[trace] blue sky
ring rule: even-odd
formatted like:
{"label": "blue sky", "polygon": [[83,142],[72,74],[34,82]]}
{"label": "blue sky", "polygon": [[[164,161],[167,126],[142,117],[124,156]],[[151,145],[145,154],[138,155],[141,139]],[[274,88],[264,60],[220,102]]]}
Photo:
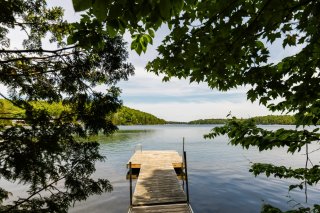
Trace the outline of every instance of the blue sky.
{"label": "blue sky", "polygon": [[[162,76],[158,76],[145,70],[146,63],[157,56],[156,47],[160,45],[163,38],[169,33],[169,29],[164,25],[160,30],[158,30],[152,46],[148,46],[147,52],[139,56],[136,52],[129,50],[129,61],[136,67],[135,74],[127,81],[121,81],[118,85],[122,90],[121,97],[125,105],[140,110],[151,113],[166,120],[175,121],[188,121],[197,119],[212,118],[225,118],[230,111],[236,116],[243,117],[248,117],[258,115],[270,114],[266,108],[257,104],[253,104],[246,100],[246,88],[240,88],[236,89],[224,93],[219,91],[210,89],[205,83],[194,83],[190,84],[188,80],[174,78],[167,82],[162,82]],[[129,34],[125,34],[124,38],[130,45],[131,39]]]}
{"label": "blue sky", "polygon": [[[128,42],[129,60],[135,67],[135,75],[131,77],[128,81],[121,81],[118,85],[122,90],[121,98],[126,106],[150,113],[169,121],[188,121],[197,119],[212,118],[225,118],[230,111],[234,116],[247,118],[248,117],[271,114],[265,107],[256,103],[252,103],[246,99],[246,91],[249,89],[243,87],[225,92],[221,92],[211,89],[204,83],[199,84],[195,83],[190,84],[188,80],[181,80],[173,78],[170,82],[162,82],[162,76],[157,76],[152,73],[148,73],[144,68],[147,62],[151,60],[157,56],[156,48],[161,42],[165,35],[170,31],[166,26],[162,26],[156,33],[153,45],[148,47],[147,53],[139,55],[129,49],[129,45],[131,41],[131,37],[128,33],[124,35],[124,40]],[[276,62],[286,56],[294,54],[301,49],[301,46],[297,47],[282,49],[282,45],[276,41],[271,47],[271,61]],[[48,0],[48,6],[62,6],[65,10],[65,18],[71,22],[79,19],[79,14],[75,13],[73,9],[71,0]],[[95,89],[105,91],[106,86],[102,85]],[[15,34],[13,37],[19,36],[19,34]],[[1,92],[4,88],[0,86]],[[15,39],[12,40],[14,46]]]}

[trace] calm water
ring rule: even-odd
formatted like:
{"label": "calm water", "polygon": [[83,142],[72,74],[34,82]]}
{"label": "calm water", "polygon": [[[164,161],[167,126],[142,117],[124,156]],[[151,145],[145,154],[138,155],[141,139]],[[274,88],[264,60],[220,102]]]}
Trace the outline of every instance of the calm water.
{"label": "calm water", "polygon": [[[305,156],[301,154],[293,155],[287,154],[284,148],[260,153],[254,147],[248,150],[228,145],[228,137],[219,137],[213,140],[204,140],[202,136],[210,131],[215,125],[167,125],[163,126],[132,126],[120,127],[121,131],[110,137],[101,136],[96,138],[101,144],[101,153],[107,158],[105,162],[97,163],[95,176],[109,179],[115,189],[110,193],[91,197],[86,201],[75,205],[69,212],[103,212],[118,213],[127,212],[129,204],[129,183],[126,179],[126,164],[131,156],[136,145],[141,143],[144,150],[176,150],[182,153],[182,137],[186,138],[185,147],[187,153],[188,165],[190,200],[194,211],[198,213],[213,212],[221,212],[225,213],[232,212],[259,212],[263,203],[268,203],[285,210],[289,209],[298,203],[304,204],[305,197],[303,192],[296,190],[288,193],[288,185],[296,182],[262,176],[255,177],[249,172],[250,162],[265,162],[296,167],[304,167],[305,161]],[[308,205],[315,203],[320,201],[319,186],[313,188],[309,187],[308,194]],[[313,163],[320,163],[319,151],[310,155]],[[293,126],[261,126],[266,129],[293,128]],[[22,195],[22,189],[12,185],[12,192]],[[315,146],[308,149],[312,150],[319,147]]]}
{"label": "calm water", "polygon": [[[256,178],[249,172],[250,162],[266,162],[295,167],[303,167],[305,163],[305,155],[299,154],[294,156],[281,149],[260,153],[255,149],[244,150],[240,147],[229,146],[227,137],[219,137],[214,140],[204,140],[203,135],[209,132],[213,125],[188,126],[184,125],[167,125],[165,126],[136,126],[120,127],[121,131],[110,138],[100,137],[101,151],[107,158],[106,162],[98,164],[96,176],[107,178],[112,182],[114,188],[113,192],[93,197],[85,202],[77,204],[70,212],[127,212],[129,201],[129,184],[125,178],[126,170],[125,165],[137,144],[142,144],[143,149],[164,150],[173,150],[182,151],[182,137],[186,138],[185,148],[187,152],[188,164],[190,199],[194,211],[199,213],[210,212],[259,212],[263,203],[269,203],[284,210],[289,209],[298,202],[304,204],[305,197],[303,192],[296,190],[289,193],[287,186],[295,182],[291,181],[260,176]],[[309,187],[308,196],[309,205],[320,201],[319,186],[313,188]],[[290,126],[274,126],[262,126],[267,129],[288,128],[294,128]],[[310,158],[318,164],[320,158],[318,153],[313,153]],[[316,147],[308,147],[313,151]]]}

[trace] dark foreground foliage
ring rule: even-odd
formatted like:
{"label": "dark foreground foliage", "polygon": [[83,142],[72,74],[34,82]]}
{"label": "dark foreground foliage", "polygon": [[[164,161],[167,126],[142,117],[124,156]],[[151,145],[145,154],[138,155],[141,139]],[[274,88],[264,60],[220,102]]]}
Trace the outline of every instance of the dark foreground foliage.
{"label": "dark foreground foliage", "polygon": [[[133,66],[125,62],[128,56],[124,43],[120,37],[109,38],[104,30],[104,23],[94,21],[90,14],[84,15],[80,23],[69,23],[63,19],[63,9],[58,7],[48,8],[45,0],[11,0],[0,2],[1,11],[0,20],[0,83],[5,85],[9,89],[7,94],[0,92],[1,96],[9,101],[16,107],[21,109],[20,113],[11,114],[1,113],[0,121],[15,120],[23,121],[23,125],[17,125],[4,129],[0,133],[0,178],[18,184],[25,184],[28,188],[26,198],[10,193],[10,189],[0,187],[0,212],[67,212],[68,208],[77,201],[85,200],[88,196],[112,190],[112,186],[107,179],[96,179],[91,176],[95,170],[95,162],[105,159],[99,153],[99,144],[93,141],[83,142],[78,142],[77,137],[86,139],[88,135],[102,131],[108,135],[117,129],[107,117],[110,113],[114,113],[123,104],[118,98],[120,90],[113,85],[121,79],[126,80],[133,72]],[[33,103],[42,101],[50,103],[61,102],[67,109],[53,115],[47,107],[35,107]],[[95,91],[91,88],[99,84],[107,85],[107,91],[103,93]],[[24,33],[19,45],[13,45],[18,42],[12,38],[16,32]]]}

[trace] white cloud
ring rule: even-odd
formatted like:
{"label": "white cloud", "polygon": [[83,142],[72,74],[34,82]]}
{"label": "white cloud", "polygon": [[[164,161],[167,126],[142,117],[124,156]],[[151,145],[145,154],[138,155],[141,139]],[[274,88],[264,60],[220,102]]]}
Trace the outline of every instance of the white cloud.
{"label": "white cloud", "polygon": [[[136,68],[136,72],[135,76],[130,77],[129,81],[122,81],[118,86],[122,88],[124,97],[133,96],[142,96],[151,95],[155,96],[158,95],[171,97],[174,96],[182,97],[183,96],[197,95],[202,96],[206,95],[210,96],[213,94],[224,94],[208,87],[206,83],[190,83],[188,79],[183,79],[173,78],[168,82],[162,82],[162,76],[158,76],[152,73],[148,72],[142,68]],[[227,93],[245,93],[248,89],[244,87],[239,87],[241,88],[231,90]],[[104,86],[100,86],[98,90],[104,90]]]}
{"label": "white cloud", "polygon": [[[246,117],[271,114],[266,108],[256,103],[253,104],[246,100],[246,92],[249,87],[242,87],[228,91],[223,93],[216,90],[212,90],[204,83],[199,84],[195,83],[190,84],[188,80],[183,79],[181,80],[174,78],[169,82],[162,82],[162,77],[148,72],[144,69],[147,62],[157,57],[157,48],[163,39],[169,32],[168,26],[162,26],[156,33],[153,44],[149,46],[146,53],[139,56],[136,52],[130,50],[131,37],[127,32],[124,36],[124,40],[128,43],[127,47],[129,52],[129,60],[136,68],[136,72],[135,76],[130,77],[129,81],[119,83],[119,87],[123,90],[122,97],[125,105],[134,108],[151,113],[167,120],[188,121],[203,118],[223,118],[231,111],[233,115],[240,117]],[[269,46],[271,54],[270,62],[277,62],[282,58],[295,53],[301,50],[303,46],[293,47],[282,49],[281,43],[277,41],[274,44]],[[65,10],[65,18],[69,21],[75,21],[80,18],[80,14],[74,12],[72,5],[72,0],[64,1],[48,0],[49,7],[56,6],[62,6]],[[19,39],[22,39],[21,32],[12,32],[12,46],[17,48]],[[97,87],[97,90],[104,91],[108,87],[105,85]],[[1,92],[5,92],[5,87],[0,85]],[[44,46],[50,46],[46,42]]]}

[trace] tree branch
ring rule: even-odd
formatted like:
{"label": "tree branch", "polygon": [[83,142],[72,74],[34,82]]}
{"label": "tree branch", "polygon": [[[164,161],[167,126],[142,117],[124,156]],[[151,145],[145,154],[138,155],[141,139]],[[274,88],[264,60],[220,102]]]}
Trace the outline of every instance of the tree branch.
{"label": "tree branch", "polygon": [[0,53],[37,53],[41,52],[50,53],[56,53],[67,50],[72,49],[78,47],[78,45],[76,45],[68,47],[55,50],[38,49],[26,50],[6,50],[4,49],[0,50]]}
{"label": "tree branch", "polygon": [[28,120],[26,118],[18,117],[0,117],[0,120]]}
{"label": "tree branch", "polygon": [[38,194],[44,190],[45,190],[49,187],[61,180],[65,178],[68,175],[66,175],[60,178],[55,181],[54,181],[42,188],[32,194],[27,198],[22,200],[23,201],[18,201],[15,203],[16,204],[12,206],[8,209],[3,212],[9,212],[14,209],[18,206],[28,201],[34,196]]}
{"label": "tree branch", "polygon": [[76,53],[74,52],[72,53],[67,53],[59,55],[50,55],[43,57],[23,57],[10,59],[2,61],[0,61],[0,64],[5,64],[10,62],[19,61],[36,60],[44,60],[56,57],[60,57],[60,58],[64,56],[68,56]]}

